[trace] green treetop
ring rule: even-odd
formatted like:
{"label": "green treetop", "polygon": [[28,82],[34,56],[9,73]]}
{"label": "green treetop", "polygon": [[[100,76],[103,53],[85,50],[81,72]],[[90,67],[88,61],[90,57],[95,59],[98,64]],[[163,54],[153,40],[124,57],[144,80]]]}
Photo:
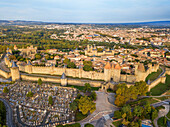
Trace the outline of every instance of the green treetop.
{"label": "green treetop", "polygon": [[40,77],[38,80],[38,85],[42,85],[42,81]]}
{"label": "green treetop", "polygon": [[85,96],[81,96],[81,97],[78,102],[78,107],[80,111],[81,111],[83,115],[90,113],[88,112],[93,113],[96,109],[96,105],[95,104],[89,97]]}
{"label": "green treetop", "polygon": [[51,97],[50,95],[48,100],[50,105],[53,105],[53,101],[52,96]]}
{"label": "green treetop", "polygon": [[10,90],[6,87],[3,88],[3,93],[8,93],[9,91]]}

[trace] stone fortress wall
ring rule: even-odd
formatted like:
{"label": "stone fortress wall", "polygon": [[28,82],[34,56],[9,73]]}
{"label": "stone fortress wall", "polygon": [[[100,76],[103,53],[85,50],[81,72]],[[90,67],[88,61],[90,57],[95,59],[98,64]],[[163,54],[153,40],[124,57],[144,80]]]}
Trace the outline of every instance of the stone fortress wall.
{"label": "stone fortress wall", "polygon": [[11,77],[11,73],[6,72],[0,69],[0,75],[7,79]]}
{"label": "stone fortress wall", "polygon": [[[104,73],[101,73],[93,71],[85,71],[81,68],[82,69],[61,68],[53,66],[49,67],[39,66],[34,66],[30,64],[32,63],[25,65],[18,65],[19,69],[19,71],[24,72],[31,74],[39,74],[56,75],[61,76],[64,72],[67,77],[79,78],[81,79],[100,80],[108,82],[110,81],[119,82],[125,82],[132,83],[140,81],[145,81],[145,79],[150,73],[155,72],[159,69],[159,65],[158,64],[154,64],[152,67],[152,64],[149,64],[147,70],[145,68],[143,64],[141,63],[136,64],[135,67],[135,73],[136,74],[132,75],[121,74],[121,68],[119,64],[115,65],[111,65],[109,61],[104,68]],[[11,62],[5,58],[5,63],[7,66],[11,66]]]}
{"label": "stone fortress wall", "polygon": [[[84,86],[85,83],[91,83],[89,84],[93,87],[101,87],[101,85],[103,82],[102,81],[98,81],[86,80],[81,80],[71,79],[67,79],[67,84],[71,85]],[[42,81],[45,82],[51,82],[60,84],[61,83],[61,79],[59,78],[51,78],[38,76],[34,77],[36,76],[24,75],[21,74],[21,79],[24,80],[34,81],[38,81],[38,80],[40,77]]]}
{"label": "stone fortress wall", "polygon": [[[18,70],[16,67],[12,67],[10,68],[11,72],[6,72],[0,69],[0,75],[1,75],[6,78],[8,78],[12,77],[13,80],[16,80],[21,78],[23,80],[37,81],[40,77],[42,80],[42,81],[47,82],[61,83],[62,82],[60,78],[55,77],[48,77],[44,75],[43,77],[38,75],[39,74],[61,75],[64,73],[68,76],[72,77],[74,78],[68,78],[67,81],[68,84],[82,86],[86,83],[90,83],[92,87],[101,87],[104,82],[105,81],[94,81],[97,80],[104,80],[107,82],[109,82],[111,80],[115,80],[118,82],[124,82],[133,83],[137,81],[141,81],[141,80],[145,81],[145,79],[148,75],[149,74],[159,69],[159,65],[153,65],[155,66],[150,65],[147,67],[149,67],[145,72],[144,70],[144,66],[141,64],[139,64],[135,65],[136,70],[135,71],[135,75],[126,75],[120,74],[121,69],[119,65],[118,64],[113,67],[108,61],[104,69],[104,73],[100,73],[92,71],[90,72],[83,71],[82,69],[77,69],[61,68],[53,67],[55,66],[49,67],[45,67],[28,65],[28,64],[24,66],[20,65],[18,66]],[[166,69],[166,73],[162,76],[158,78],[149,85],[149,90],[155,86],[159,83],[165,83],[166,78],[165,75],[166,74],[170,74],[170,69]],[[31,73],[36,73],[37,75],[37,76],[31,75]],[[81,79],[82,78],[87,78],[92,80],[89,80]],[[30,74],[24,74],[19,72],[25,72]],[[11,66],[13,64],[7,60],[7,63],[10,63]],[[129,87],[131,84],[128,84]],[[75,79],[75,78],[79,78],[79,79]],[[107,86],[110,87],[112,86]]]}

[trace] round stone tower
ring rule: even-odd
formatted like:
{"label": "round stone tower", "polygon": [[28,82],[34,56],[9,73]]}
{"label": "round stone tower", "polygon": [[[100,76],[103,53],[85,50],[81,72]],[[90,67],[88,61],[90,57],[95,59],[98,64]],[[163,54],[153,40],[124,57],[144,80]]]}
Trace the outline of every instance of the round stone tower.
{"label": "round stone tower", "polygon": [[104,79],[106,82],[110,81],[111,77],[110,73],[111,75],[111,66],[110,62],[107,62],[104,68]]}
{"label": "round stone tower", "polygon": [[13,61],[12,60],[12,65],[10,69],[11,71],[12,81],[20,80],[20,74],[19,69],[15,62]]}
{"label": "round stone tower", "polygon": [[67,79],[65,73],[63,73],[61,77],[61,86],[66,86],[67,84]]}
{"label": "round stone tower", "polygon": [[30,61],[28,61],[26,66],[25,71],[28,73],[32,73],[32,65]]}

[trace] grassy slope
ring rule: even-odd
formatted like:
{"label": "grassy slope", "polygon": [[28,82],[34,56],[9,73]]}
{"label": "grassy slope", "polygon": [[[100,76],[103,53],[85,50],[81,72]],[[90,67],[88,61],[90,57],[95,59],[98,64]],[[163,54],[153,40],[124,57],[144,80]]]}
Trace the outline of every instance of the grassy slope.
{"label": "grassy slope", "polygon": [[170,90],[170,75],[166,75],[166,79],[165,84],[161,83],[160,83],[154,87],[150,90],[151,94],[151,95],[156,96],[158,96],[169,90]]}
{"label": "grassy slope", "polygon": [[147,80],[153,81],[162,73],[162,69],[159,68],[157,72],[153,72],[146,77],[145,81],[149,81]]}

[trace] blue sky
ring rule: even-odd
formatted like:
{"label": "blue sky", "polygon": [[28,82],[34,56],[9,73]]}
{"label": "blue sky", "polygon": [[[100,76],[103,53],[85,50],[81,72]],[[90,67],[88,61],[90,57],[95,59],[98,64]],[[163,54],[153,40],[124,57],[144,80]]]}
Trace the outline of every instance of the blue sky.
{"label": "blue sky", "polygon": [[0,0],[0,20],[19,20],[40,21],[59,22],[63,22],[96,23],[113,23],[132,22],[149,21],[170,20],[170,0]]}

